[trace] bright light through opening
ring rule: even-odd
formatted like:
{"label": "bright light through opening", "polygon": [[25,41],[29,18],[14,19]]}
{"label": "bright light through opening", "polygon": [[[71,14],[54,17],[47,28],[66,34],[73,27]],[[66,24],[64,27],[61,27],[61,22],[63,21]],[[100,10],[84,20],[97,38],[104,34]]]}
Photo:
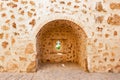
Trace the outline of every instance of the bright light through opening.
{"label": "bright light through opening", "polygon": [[61,48],[61,42],[58,40],[56,43],[56,47],[55,45],[56,50],[60,50]]}

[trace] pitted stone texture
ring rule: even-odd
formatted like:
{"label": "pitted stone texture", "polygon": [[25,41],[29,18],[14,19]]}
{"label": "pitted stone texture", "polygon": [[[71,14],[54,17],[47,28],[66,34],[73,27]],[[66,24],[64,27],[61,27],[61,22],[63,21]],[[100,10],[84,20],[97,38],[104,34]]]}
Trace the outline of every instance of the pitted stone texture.
{"label": "pitted stone texture", "polygon": [[108,24],[115,25],[120,25],[120,16],[118,14],[114,14],[113,16],[108,17],[108,21],[107,19]]}
{"label": "pitted stone texture", "polygon": [[[53,63],[56,62],[54,63],[63,62],[73,62],[77,63],[76,62],[85,70],[87,70],[86,67],[87,67],[86,63],[87,65],[86,59],[86,55],[85,51],[86,52],[85,48],[86,48],[84,44],[85,44],[86,38],[87,37],[83,30],[76,24],[66,20],[57,20],[50,22],[44,26],[41,30],[37,35],[37,49],[39,62],[49,62]],[[61,48],[62,49],[58,50],[55,48],[56,44],[56,42],[59,40],[61,43]]]}
{"label": "pitted stone texture", "polygon": [[110,8],[114,10],[115,9],[120,9],[120,3],[114,3],[114,2],[110,4]]}
{"label": "pitted stone texture", "polygon": [[[86,50],[87,54],[87,59],[85,58],[86,59],[79,59],[79,61],[85,63],[83,60],[85,61],[86,60],[88,64],[88,68],[90,72],[120,72],[119,66],[120,64],[120,30],[120,4],[119,0],[67,0],[17,0],[1,0],[0,3],[0,70],[1,72],[6,71],[16,71],[21,72],[19,71],[27,72],[27,69],[29,65],[32,61],[36,61],[37,64],[37,57],[32,57],[36,55],[37,55],[36,43],[36,35],[38,34],[33,34],[37,31],[35,30],[40,30],[42,26],[40,25],[44,22],[46,22],[54,18],[55,19],[61,19],[61,15],[64,16],[64,20],[70,20],[79,25],[80,29],[82,28],[86,35],[87,33],[89,38],[86,41],[87,43],[84,43],[84,38],[81,42],[82,43],[83,41],[84,45],[78,44],[82,46],[87,46],[87,49],[83,48],[80,47],[80,53],[81,51],[84,58],[84,55],[82,51]],[[6,64],[11,62],[12,59],[13,64],[8,64],[13,66],[6,66],[8,65]],[[66,57],[70,56],[71,58],[71,54]],[[32,44],[32,48],[31,45],[28,44]],[[51,17],[49,16],[54,15]],[[72,40],[75,41],[77,40]]]}

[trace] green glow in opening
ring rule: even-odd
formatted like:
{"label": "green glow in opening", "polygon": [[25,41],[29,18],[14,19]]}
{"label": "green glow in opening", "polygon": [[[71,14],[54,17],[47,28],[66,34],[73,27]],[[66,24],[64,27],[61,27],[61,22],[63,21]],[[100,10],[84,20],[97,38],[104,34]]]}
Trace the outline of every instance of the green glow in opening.
{"label": "green glow in opening", "polygon": [[56,43],[56,47],[55,45],[56,50],[60,50],[61,48],[61,42],[58,40]]}

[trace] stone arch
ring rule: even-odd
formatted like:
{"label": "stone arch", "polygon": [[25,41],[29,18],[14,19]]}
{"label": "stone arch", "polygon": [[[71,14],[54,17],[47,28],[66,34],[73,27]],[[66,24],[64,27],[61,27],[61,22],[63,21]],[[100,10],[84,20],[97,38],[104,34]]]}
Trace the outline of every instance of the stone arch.
{"label": "stone arch", "polygon": [[[52,50],[50,49],[47,50],[47,48],[48,47],[51,48],[51,46],[45,45],[43,44],[49,44],[52,39],[53,44],[54,42],[54,41],[60,38],[61,38],[61,42],[62,40],[63,42],[63,43],[67,43],[65,42],[64,41],[66,40],[71,43],[70,44],[70,45],[74,45],[74,47],[72,47],[70,53],[71,53],[70,58],[71,56],[74,58],[71,59],[71,58],[68,59],[68,54],[69,56],[68,52],[63,52],[65,51],[64,50],[61,52],[63,56],[63,53],[65,53],[63,57],[58,60],[58,62],[64,62],[70,61],[71,62],[77,62],[83,70],[87,71],[88,68],[86,67],[88,66],[87,63],[87,58],[86,47],[88,35],[86,33],[83,29],[84,28],[80,26],[73,22],[73,21],[65,19],[55,19],[57,20],[52,20],[51,22],[51,20],[45,24],[40,27],[40,29],[37,29],[36,42],[36,48],[37,52],[38,64],[38,66],[41,61],[44,62],[48,61],[53,62],[57,62],[55,59],[57,58],[58,59],[58,57],[55,56],[54,52],[57,53],[57,52],[52,49],[54,51],[50,51]],[[71,33],[67,33],[65,34],[70,34],[65,36],[70,36],[70,37],[65,38],[64,36],[66,35],[64,35],[61,37],[58,37],[57,39],[54,36],[47,41],[47,40],[45,39],[47,34],[47,38],[49,38],[52,31],[53,33],[55,29],[56,30],[59,30],[55,28],[57,28],[61,29],[61,31],[65,32],[69,32]],[[52,55],[50,59],[47,58],[46,60],[45,56],[48,55],[47,57],[50,57],[51,53]],[[65,48],[66,50],[66,51],[70,50]],[[49,51],[46,54],[45,51]],[[64,28],[64,29],[60,27],[63,26]],[[65,44],[66,45],[70,46],[69,45],[69,44]],[[50,27],[48,26],[52,26],[52,28]],[[47,46],[46,48],[43,46]],[[46,41],[49,43],[44,42]],[[60,36],[62,34],[61,32]],[[45,52],[46,55],[44,55]],[[57,26],[58,27],[54,27],[56,26]],[[67,56],[66,58],[64,57]],[[57,25],[61,25],[59,26]],[[73,35],[71,36],[69,35]],[[76,56],[74,57],[72,56]],[[65,27],[66,26],[68,27]]]}
{"label": "stone arch", "polygon": [[83,24],[82,25],[80,19],[78,19],[78,16],[72,16],[60,14],[53,14],[45,16],[44,16],[40,18],[41,19],[36,22],[40,22],[33,28],[32,33],[31,35],[35,37],[36,37],[36,36],[39,31],[46,23],[56,20],[60,19],[67,20],[71,21],[80,26],[85,32],[88,38],[91,38],[92,35],[90,29],[87,29],[90,27],[88,27]]}

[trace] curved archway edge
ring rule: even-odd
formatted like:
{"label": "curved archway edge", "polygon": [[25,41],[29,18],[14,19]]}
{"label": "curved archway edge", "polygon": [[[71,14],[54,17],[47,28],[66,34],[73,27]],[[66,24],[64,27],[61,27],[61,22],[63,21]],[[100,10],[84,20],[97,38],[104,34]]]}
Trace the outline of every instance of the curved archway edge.
{"label": "curved archway edge", "polygon": [[45,17],[41,17],[41,19],[36,22],[39,22],[39,24],[38,24],[34,27],[32,32],[32,36],[36,37],[37,34],[43,26],[49,22],[56,20],[63,20],[61,19],[66,20],[67,20],[72,22],[80,26],[86,34],[87,36],[87,38],[91,38],[91,32],[88,28],[87,26],[81,24],[77,16],[70,16],[58,14],[52,14],[54,15],[50,15]]}
{"label": "curved archway edge", "polygon": [[[86,34],[87,38],[91,38],[91,32],[90,29],[87,26],[83,26],[83,24],[80,23],[81,21],[79,21],[79,19],[77,18],[77,16],[67,16],[67,15],[61,15],[59,14],[59,15],[55,15],[53,14],[53,15],[50,15],[46,17],[42,17],[40,20],[37,21],[37,22],[41,22],[39,24],[36,25],[36,27],[33,28],[32,35],[35,39],[38,33],[44,27],[44,25],[46,25],[48,23],[56,20],[66,20],[66,21],[68,20],[68,21],[75,23],[77,25],[82,29],[85,33]],[[35,40],[35,43],[36,43],[36,40]],[[59,16],[60,15],[60,16]],[[87,50],[86,51],[87,51]],[[37,53],[37,52],[36,52]],[[86,52],[85,52],[86,53]],[[87,56],[86,56],[87,57]],[[86,60],[87,60],[87,59]],[[85,60],[84,60],[85,61]],[[87,62],[88,62],[88,61]]]}

